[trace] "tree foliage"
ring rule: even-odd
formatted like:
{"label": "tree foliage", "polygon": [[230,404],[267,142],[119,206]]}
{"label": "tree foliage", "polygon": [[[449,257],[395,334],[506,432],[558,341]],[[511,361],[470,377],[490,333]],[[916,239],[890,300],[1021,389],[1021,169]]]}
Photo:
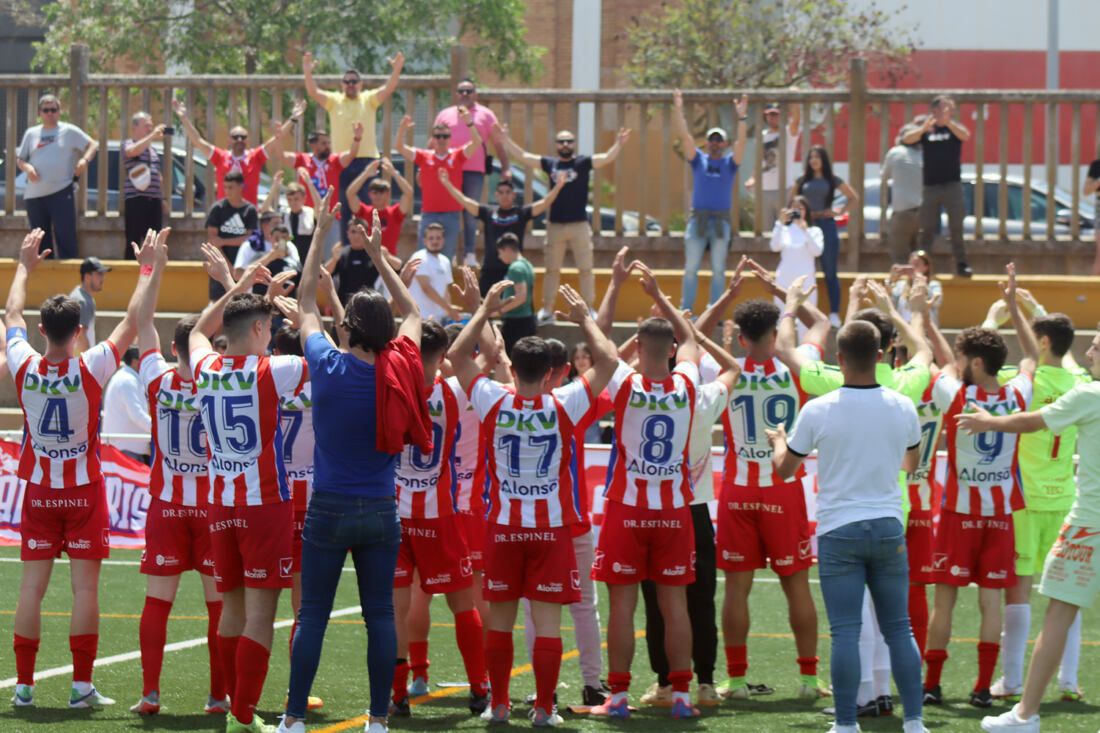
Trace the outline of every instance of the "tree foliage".
{"label": "tree foliage", "polygon": [[798,84],[832,87],[846,78],[851,57],[865,57],[888,75],[896,79],[905,73],[905,61],[914,48],[911,33],[896,22],[899,12],[889,13],[878,8],[873,2],[854,5],[846,0],[666,0],[656,12],[632,18],[626,33],[634,54],[626,72],[633,83],[641,87],[726,88],[785,87]]}
{"label": "tree foliage", "polygon": [[342,63],[351,63],[367,74],[388,74],[387,56],[401,49],[409,61],[405,69],[415,73],[446,72],[449,66],[449,48],[460,40],[470,49],[473,68],[485,68],[504,76],[530,81],[539,70],[539,59],[545,49],[526,44],[523,0],[375,0],[353,3],[313,2],[298,0],[192,0],[188,2],[157,0],[56,0],[43,4],[26,0],[16,0],[21,3],[17,17],[48,28],[44,41],[36,45],[35,64],[44,72],[68,71],[70,43],[83,42],[90,46],[92,72],[136,71],[150,74],[183,67],[196,74],[298,73],[302,51],[313,50],[318,58],[320,72],[342,71]]}

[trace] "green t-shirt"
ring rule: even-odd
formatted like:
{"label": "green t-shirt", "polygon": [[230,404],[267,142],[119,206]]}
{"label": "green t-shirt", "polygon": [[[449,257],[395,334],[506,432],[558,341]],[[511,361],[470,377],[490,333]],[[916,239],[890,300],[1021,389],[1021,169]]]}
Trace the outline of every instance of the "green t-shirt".
{"label": "green t-shirt", "polygon": [[1072,427],[1078,431],[1079,442],[1082,447],[1077,477],[1077,495],[1068,516],[1067,521],[1075,526],[1100,529],[1100,381],[1078,385],[1051,404],[1041,408],[1039,412],[1049,429],[1055,434],[1065,434],[1066,430]]}
{"label": "green t-shirt", "polygon": [[[520,255],[516,261],[509,265],[505,278],[515,283],[527,283],[527,294],[524,304],[504,314],[503,318],[510,318],[529,317],[534,315],[533,304],[534,282],[534,271],[530,262]],[[504,291],[504,296],[514,295],[514,288],[509,288]]]}
{"label": "green t-shirt", "polygon": [[[1057,436],[1050,429],[1022,435],[1019,440],[1018,459],[1024,493],[1028,509],[1039,511],[1068,512],[1073,503],[1076,490],[1073,459],[1077,442],[1077,428],[1070,426]],[[1053,403],[1076,386],[1092,380],[1084,370],[1071,371],[1059,366],[1040,365],[1036,370],[1033,380],[1034,392],[1028,411],[1035,411]],[[1020,373],[1017,366],[1007,366],[999,372],[998,379],[1002,385]]]}

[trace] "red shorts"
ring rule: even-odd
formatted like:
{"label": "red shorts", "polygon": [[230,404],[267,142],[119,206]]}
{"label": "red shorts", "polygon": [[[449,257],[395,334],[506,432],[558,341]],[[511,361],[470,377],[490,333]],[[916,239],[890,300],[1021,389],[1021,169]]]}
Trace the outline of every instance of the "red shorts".
{"label": "red shorts", "polygon": [[146,520],[146,546],[141,555],[141,573],[154,576],[175,576],[189,570],[195,570],[205,575],[214,575],[214,568],[207,508],[176,505],[154,497],[151,501]]}
{"label": "red shorts", "polygon": [[109,557],[110,539],[110,518],[104,484],[102,480],[71,488],[54,489],[27,482],[25,487],[21,516],[21,561],[58,558],[64,550],[71,559],[103,559]]}
{"label": "red shorts", "polygon": [[731,484],[722,487],[717,514],[716,564],[719,569],[730,572],[749,572],[767,567],[769,559],[773,571],[780,576],[789,576],[811,567],[813,563],[812,545],[803,489],[801,480],[767,487],[754,487]]}
{"label": "red shorts", "polygon": [[443,518],[425,519],[401,519],[401,540],[394,580],[394,588],[409,587],[412,583],[414,571],[418,571],[422,590],[427,594],[444,594],[472,587],[473,570],[460,522],[455,515]]}
{"label": "red shorts", "polygon": [[530,600],[567,605],[581,601],[580,581],[570,529],[566,527],[546,528],[525,528],[491,524],[487,528],[485,558],[484,599],[490,602],[504,602],[517,600],[522,597]]}
{"label": "red shorts", "polygon": [[689,585],[695,581],[695,535],[690,506],[673,509],[645,509],[626,505],[616,501],[608,501],[605,506],[605,514],[590,576],[595,580],[613,584],[634,584],[648,579],[663,585]]}
{"label": "red shorts", "polygon": [[482,572],[484,568],[484,551],[486,540],[487,523],[484,515],[471,512],[461,512],[457,514],[460,522],[474,572]]}
{"label": "red shorts", "polygon": [[218,592],[231,591],[242,586],[254,588],[290,588],[292,584],[293,560],[293,506],[289,501],[255,506],[209,506],[207,512],[215,569],[214,575]]}
{"label": "red shorts", "polygon": [[911,511],[908,517],[908,522],[906,534],[906,542],[911,584],[933,584],[937,582],[936,578],[933,572],[934,541],[933,511],[918,512]]}
{"label": "red shorts", "polygon": [[302,537],[306,514],[305,510],[300,511],[295,507],[293,519],[292,541],[293,573],[301,573],[302,548]]}
{"label": "red shorts", "polygon": [[943,510],[935,538],[931,577],[938,583],[962,587],[972,583],[984,588],[1006,588],[1016,583],[1015,564],[1016,556],[1012,515],[992,517],[971,516]]}

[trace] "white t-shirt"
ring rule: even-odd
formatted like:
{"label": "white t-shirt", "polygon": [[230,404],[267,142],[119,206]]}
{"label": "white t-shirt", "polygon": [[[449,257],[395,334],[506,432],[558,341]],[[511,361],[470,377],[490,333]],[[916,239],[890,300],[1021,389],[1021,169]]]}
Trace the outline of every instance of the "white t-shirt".
{"label": "white t-shirt", "polygon": [[905,452],[919,445],[921,437],[918,415],[912,401],[899,393],[876,385],[869,387],[845,387],[810,401],[801,409],[788,440],[789,450],[804,456],[818,449],[817,536],[853,522],[892,517],[902,522],[902,496],[897,482]]}
{"label": "white t-shirt", "polygon": [[[247,243],[239,247],[234,264],[235,269],[245,269],[254,262],[261,259],[264,255],[272,251],[273,243],[264,239],[264,251],[258,251]],[[301,270],[301,263],[298,250],[293,241],[286,242],[287,254],[283,259],[287,265],[286,269]]]}
{"label": "white t-shirt", "polygon": [[431,319],[442,322],[448,318],[447,311],[429,298],[420,284],[419,277],[426,277],[432,288],[440,295],[446,298],[449,286],[453,281],[453,276],[451,262],[447,256],[441,253],[431,253],[424,249],[420,249],[409,260],[421,260],[422,264],[418,270],[409,290],[412,297],[418,305],[423,319]]}
{"label": "white t-shirt", "polygon": [[[822,254],[824,245],[822,230],[815,226],[808,226],[805,230],[799,224],[786,224],[776,221],[769,246],[772,251],[780,253],[780,259],[776,272],[776,282],[782,287],[787,288],[799,277],[805,276],[811,285],[816,277],[816,258]],[[816,305],[816,289],[811,295],[812,302]]]}
{"label": "white t-shirt", "polygon": [[711,380],[703,384],[697,389],[695,411],[689,438],[688,459],[694,494],[691,505],[705,504],[715,499],[712,464],[713,426],[722,416],[729,401],[729,394],[724,384]]}
{"label": "white t-shirt", "polygon": [[[776,191],[780,190],[779,181],[779,131],[766,128],[762,134],[763,152],[761,182],[763,191]],[[786,184],[782,187],[785,192],[790,188],[801,173],[801,168],[797,151],[800,134],[791,135],[789,129],[785,129],[786,139]]]}
{"label": "white t-shirt", "polygon": [[1078,447],[1080,458],[1077,476],[1078,487],[1076,500],[1065,521],[1075,527],[1100,528],[1100,448],[1100,381],[1078,385],[1051,404],[1044,407],[1038,412],[1047,426],[1054,434],[1059,434],[1072,425],[1078,427]]}
{"label": "white t-shirt", "polygon": [[[147,396],[137,372],[129,366],[123,365],[110,379],[104,391],[102,429],[104,433],[147,434],[151,433],[151,420]],[[109,442],[117,448],[139,454],[150,454],[150,439],[116,439]]]}

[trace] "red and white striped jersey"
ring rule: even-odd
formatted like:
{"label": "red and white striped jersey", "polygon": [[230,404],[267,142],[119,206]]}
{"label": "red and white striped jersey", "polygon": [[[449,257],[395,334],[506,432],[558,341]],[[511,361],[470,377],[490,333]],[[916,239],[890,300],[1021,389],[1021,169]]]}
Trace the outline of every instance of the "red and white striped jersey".
{"label": "red and white striped jersey", "polygon": [[148,400],[151,422],[153,458],[150,480],[150,494],[167,503],[191,507],[207,505],[209,499],[208,455],[205,431],[199,409],[199,400],[194,381],[184,379],[177,370],[169,365],[159,351],[151,350],[142,355],[139,372]]}
{"label": "red and white striped jersey", "polygon": [[680,362],[664,381],[651,381],[622,362],[608,384],[608,392],[614,405],[615,421],[615,442],[608,473],[610,480],[604,494],[607,500],[648,509],[667,509],[683,507],[691,503],[693,492],[690,477],[689,443],[695,409],[699,370],[694,363]]}
{"label": "red and white striped jersey", "polygon": [[942,411],[946,433],[948,460],[943,508],[962,514],[977,516],[1003,516],[1025,507],[1017,460],[1018,438],[1016,434],[989,431],[972,435],[958,429],[955,417],[974,403],[995,415],[1003,415],[1026,410],[1032,393],[1031,377],[1022,373],[994,392],[988,393],[975,385],[965,385],[956,378],[942,373],[932,386],[933,400]]}
{"label": "red and white striped jersey", "polygon": [[[781,361],[775,356],[760,363],[747,357],[737,359],[742,369],[741,376],[731,392],[727,408],[722,417],[726,449],[724,461],[723,486],[734,485],[763,488],[785,483],[775,477],[772,459],[772,450],[765,432],[782,426],[789,432],[799,411],[808,398],[802,389],[798,377]],[[800,466],[791,481],[799,481],[805,474],[805,468]],[[819,353],[815,347],[802,347],[805,353],[816,358]]]}
{"label": "red and white striped jersey", "polygon": [[16,385],[17,396],[24,415],[24,437],[18,470],[19,478],[46,488],[59,489],[82,486],[102,479],[99,436],[100,409],[104,385],[119,366],[119,355],[113,342],[104,341],[78,356],[51,364],[28,343],[25,328],[12,328],[7,331],[7,361]]}
{"label": "red and white striped jersey", "polygon": [[473,405],[467,400],[456,380],[453,386],[455,392],[463,398],[466,404],[465,408],[460,410],[458,432],[454,448],[455,487],[454,491],[456,511],[484,515],[485,507],[484,495],[485,491],[485,451],[481,435],[481,421]]}
{"label": "red and white striped jersey", "polygon": [[220,355],[208,348],[195,350],[191,355],[202,418],[206,430],[210,456],[211,504],[222,506],[262,505],[290,501],[290,491],[286,478],[280,417],[280,396],[296,394],[309,378],[304,358],[293,356]]}
{"label": "red and white striped jersey", "polygon": [[311,383],[307,379],[293,395],[280,395],[280,425],[282,433],[283,457],[285,470],[295,510],[299,515],[306,512],[313,489],[315,436],[313,427]]}
{"label": "red and white striped jersey", "polygon": [[489,481],[488,522],[515,527],[546,528],[572,525],[579,521],[578,500],[572,466],[572,444],[575,427],[594,401],[587,380],[581,379],[536,397],[523,397],[480,375],[470,387],[470,400],[482,420]]}
{"label": "red and white striped jersey", "polygon": [[933,389],[939,375],[931,381],[916,405],[921,431],[919,462],[917,469],[907,475],[911,511],[932,512],[935,493],[933,483],[935,479],[937,463],[936,448],[944,419],[944,412],[936,404],[933,398]]}
{"label": "red and white striped jersey", "polygon": [[437,377],[427,401],[429,414],[432,422],[432,452],[427,455],[414,446],[408,444],[399,456],[395,476],[398,512],[401,518],[418,519],[432,519],[451,516],[454,512],[454,448],[461,423],[460,416],[469,404],[455,378],[444,380]]}

